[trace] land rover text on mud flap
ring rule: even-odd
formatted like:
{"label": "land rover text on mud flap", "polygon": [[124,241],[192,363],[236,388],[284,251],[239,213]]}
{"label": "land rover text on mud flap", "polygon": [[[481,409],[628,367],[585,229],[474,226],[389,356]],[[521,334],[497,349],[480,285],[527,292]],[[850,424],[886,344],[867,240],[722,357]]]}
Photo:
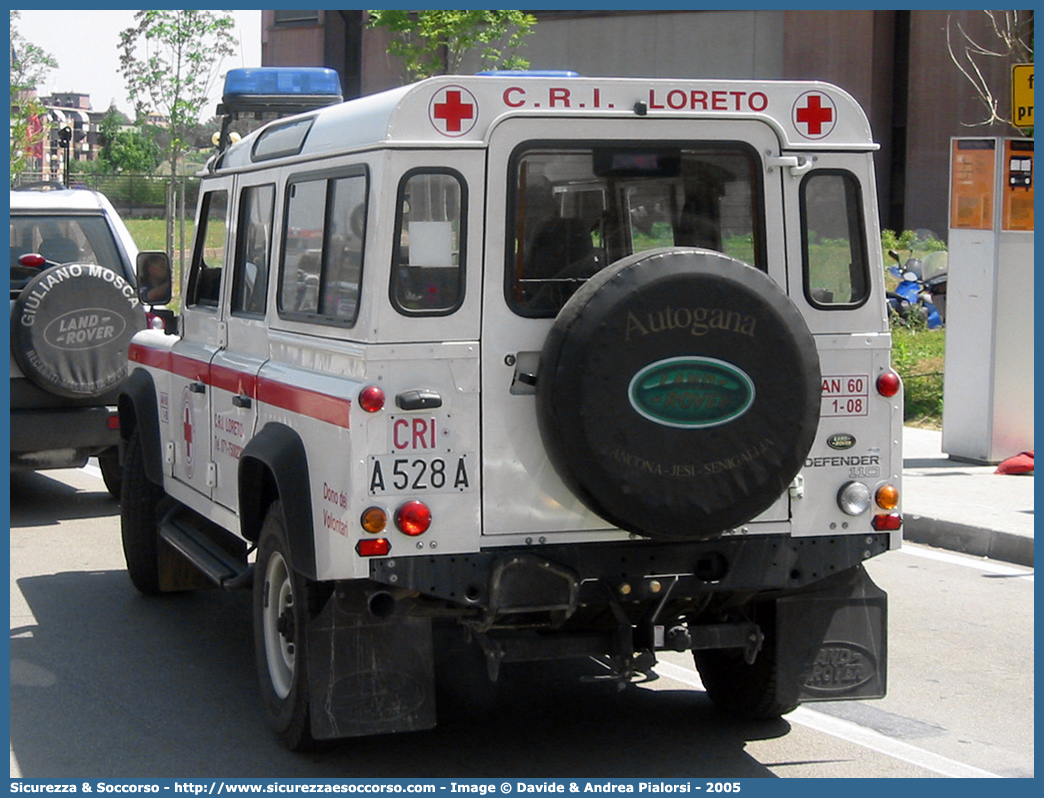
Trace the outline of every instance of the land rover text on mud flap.
{"label": "land rover text on mud flap", "polygon": [[200,191],[196,233],[177,336],[150,329],[135,335],[119,407],[126,452],[121,531],[130,578],[144,594],[214,585],[253,588],[256,659],[269,723],[292,749],[324,739],[428,728],[435,724],[433,631],[460,630],[482,652],[493,680],[505,662],[576,659],[621,685],[653,669],[657,650],[692,650],[706,691],[719,707],[753,718],[775,718],[805,701],[881,697],[886,683],[886,599],[861,564],[900,545],[901,381],[891,368],[870,133],[865,115],[845,92],[824,83],[619,79],[516,73],[442,77],[343,103],[329,71],[259,70],[230,72],[223,111],[294,109],[214,156]]}

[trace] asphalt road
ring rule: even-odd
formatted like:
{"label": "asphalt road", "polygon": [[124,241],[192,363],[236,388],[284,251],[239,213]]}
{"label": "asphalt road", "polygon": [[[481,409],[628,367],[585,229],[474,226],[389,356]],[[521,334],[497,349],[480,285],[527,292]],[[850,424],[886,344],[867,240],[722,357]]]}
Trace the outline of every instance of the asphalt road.
{"label": "asphalt road", "polygon": [[333,743],[305,756],[288,753],[268,733],[259,707],[252,649],[249,594],[209,591],[147,600],[133,591],[123,566],[117,505],[107,494],[95,469],[11,476],[11,775],[34,778],[276,777],[280,778],[721,777],[1033,777],[1033,575],[1028,570],[911,546],[869,562],[870,574],[890,594],[889,695],[881,701],[808,704],[776,723],[737,722],[720,716],[705,697],[689,655],[664,654],[655,681],[616,692],[603,685],[580,683],[576,670],[548,664],[504,666],[500,683],[490,685],[477,658],[456,659],[438,675],[439,727],[427,732]]}

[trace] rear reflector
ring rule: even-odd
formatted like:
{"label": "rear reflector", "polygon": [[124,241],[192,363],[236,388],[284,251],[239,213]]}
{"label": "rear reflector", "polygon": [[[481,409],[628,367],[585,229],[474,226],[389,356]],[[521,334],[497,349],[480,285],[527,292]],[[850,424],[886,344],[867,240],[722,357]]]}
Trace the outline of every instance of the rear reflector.
{"label": "rear reflector", "polygon": [[892,531],[900,529],[902,525],[902,517],[898,514],[889,514],[885,515],[875,515],[872,522],[873,529],[877,531]]}
{"label": "rear reflector", "polygon": [[107,420],[107,428],[111,430],[119,430],[120,427],[118,414],[114,413],[110,414]]}
{"label": "rear reflector", "polygon": [[374,556],[383,556],[389,554],[390,550],[390,543],[388,539],[384,538],[376,538],[357,541],[356,550],[359,556],[367,557]]}

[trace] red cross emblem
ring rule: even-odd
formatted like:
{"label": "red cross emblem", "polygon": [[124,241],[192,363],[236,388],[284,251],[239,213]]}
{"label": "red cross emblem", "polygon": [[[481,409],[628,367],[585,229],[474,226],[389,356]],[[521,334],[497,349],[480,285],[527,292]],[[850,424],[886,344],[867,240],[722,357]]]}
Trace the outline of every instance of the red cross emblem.
{"label": "red cross emblem", "polygon": [[793,119],[795,127],[802,136],[812,139],[818,139],[827,136],[833,129],[836,123],[837,114],[835,105],[829,96],[818,92],[806,92],[799,97],[793,107]]}
{"label": "red cross emblem", "polygon": [[465,88],[457,86],[446,86],[435,93],[429,105],[429,117],[436,130],[446,136],[457,137],[467,134],[476,124],[478,113],[478,104],[473,94]]}

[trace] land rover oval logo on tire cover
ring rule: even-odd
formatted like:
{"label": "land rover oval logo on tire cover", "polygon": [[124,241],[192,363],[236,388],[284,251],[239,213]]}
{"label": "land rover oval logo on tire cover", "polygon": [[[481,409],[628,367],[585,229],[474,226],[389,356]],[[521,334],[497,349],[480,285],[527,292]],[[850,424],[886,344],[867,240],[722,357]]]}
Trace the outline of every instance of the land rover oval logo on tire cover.
{"label": "land rover oval logo on tire cover", "polygon": [[[537,382],[537,414],[542,440],[557,473],[580,500],[610,523],[638,534],[665,539],[704,538],[741,525],[768,509],[787,489],[812,446],[820,411],[820,366],[814,340],[796,306],[766,274],[742,262],[710,250],[668,247],[623,258],[592,277],[562,308],[544,344]],[[721,384],[719,394],[689,390],[690,386]]]}
{"label": "land rover oval logo on tire cover", "polygon": [[654,363],[639,371],[631,381],[628,391],[629,400],[636,411],[655,423],[682,428],[705,428],[720,425],[739,418],[749,409],[754,399],[755,391],[753,383],[743,371],[723,361],[701,357],[694,358],[676,357]]}
{"label": "land rover oval logo on tire cover", "polygon": [[130,341],[134,334],[145,327],[145,315],[133,285],[112,269],[94,264],[66,264],[45,269],[24,287],[12,307],[11,347],[13,357],[27,378],[45,391],[68,398],[96,398],[116,388],[128,373],[127,354]]}

